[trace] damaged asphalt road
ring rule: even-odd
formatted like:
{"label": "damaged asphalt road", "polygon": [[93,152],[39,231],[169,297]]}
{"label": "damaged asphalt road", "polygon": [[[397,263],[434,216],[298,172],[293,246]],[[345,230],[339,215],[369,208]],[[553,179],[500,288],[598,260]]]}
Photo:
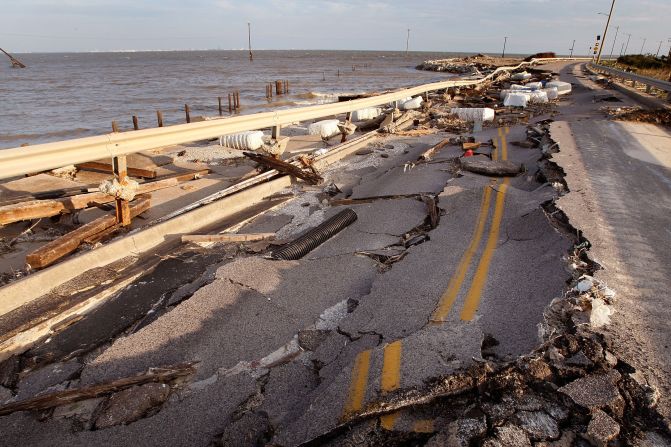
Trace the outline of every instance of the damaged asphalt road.
{"label": "damaged asphalt road", "polygon": [[[613,356],[611,342],[591,330],[599,307],[612,305],[599,280],[584,277],[582,289],[571,289],[578,276],[595,273],[578,248],[584,242],[552,203],[558,194],[539,150],[513,146],[509,142],[526,139],[525,126],[486,128],[476,138],[495,141],[490,157],[524,165],[525,173],[515,177],[490,177],[455,169],[454,158],[464,154],[460,147],[446,146],[430,163],[418,161],[424,150],[446,137],[392,138],[365,155],[352,155],[323,174],[341,193],[327,194],[321,188],[295,186],[293,199],[244,225],[242,232],[275,231],[279,239],[289,240],[348,207],[357,213],[356,221],[298,261],[274,261],[264,256],[267,252],[229,256],[221,244],[210,247],[212,257],[187,257],[199,273],[161,291],[169,296],[161,311],[107,344],[77,356],[65,353],[75,346],[61,334],[33,351],[41,359],[58,348],[62,362],[45,365],[13,382],[3,370],[3,387],[17,388],[34,376],[27,396],[60,389],[88,387],[139,374],[157,367],[197,361],[195,375],[170,383],[170,394],[144,385],[130,389],[122,397],[131,415],[114,413],[109,397],[88,398],[72,408],[40,412],[16,412],[0,418],[4,443],[39,445],[406,445],[548,445],[552,442],[605,444],[619,435],[665,441],[651,404],[656,398],[653,391],[635,380],[631,366]],[[432,225],[427,197],[433,198],[441,214],[436,226]],[[631,419],[633,426],[620,427],[622,420]]]}

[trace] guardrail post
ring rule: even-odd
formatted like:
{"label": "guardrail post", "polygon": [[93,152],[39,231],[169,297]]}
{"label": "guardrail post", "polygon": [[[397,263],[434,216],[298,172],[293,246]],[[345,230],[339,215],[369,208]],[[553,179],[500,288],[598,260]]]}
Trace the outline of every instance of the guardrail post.
{"label": "guardrail post", "polygon": [[278,141],[280,137],[281,131],[281,125],[276,125],[271,127],[271,138],[276,141]]}

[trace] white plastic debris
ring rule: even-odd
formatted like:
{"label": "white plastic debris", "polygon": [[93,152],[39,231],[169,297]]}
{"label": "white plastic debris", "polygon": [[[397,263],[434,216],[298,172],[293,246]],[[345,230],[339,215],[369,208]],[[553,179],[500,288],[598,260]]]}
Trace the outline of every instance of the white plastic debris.
{"label": "white plastic debris", "polygon": [[378,107],[370,107],[372,108],[367,108],[359,110],[354,111],[352,115],[352,121],[362,121],[372,119],[378,117],[382,113],[382,109]]}
{"label": "white plastic debris", "polygon": [[563,95],[571,93],[572,88],[571,84],[566,82],[560,81],[551,81],[547,83],[546,84],[546,88],[557,88],[558,93],[559,95]]}
{"label": "white plastic debris", "polygon": [[526,107],[529,100],[529,95],[525,93],[512,92],[507,94],[504,100],[504,106],[519,107]]}
{"label": "white plastic debris", "polygon": [[135,197],[135,195],[139,186],[138,182],[128,178],[125,180],[124,184],[120,183],[116,178],[103,181],[99,186],[99,191],[116,198],[128,201],[132,201]]}
{"label": "white plastic debris", "polygon": [[576,286],[576,290],[580,293],[584,293],[588,291],[592,288],[594,283],[591,279],[587,278],[580,280]]}
{"label": "white plastic debris", "polygon": [[526,84],[526,87],[532,90],[538,90],[543,88],[543,86],[541,82],[531,82]]}
{"label": "white plastic debris", "polygon": [[516,73],[511,76],[511,79],[516,81],[529,79],[533,76],[531,74],[525,71],[526,72]]}
{"label": "white plastic debris", "polygon": [[610,317],[614,312],[613,308],[604,303],[601,299],[596,299],[591,302],[590,323],[591,327],[601,327],[610,324]]}
{"label": "white plastic debris", "polygon": [[546,92],[540,91],[529,92],[529,101],[532,103],[547,103],[548,101],[548,97]]}
{"label": "white plastic debris", "polygon": [[233,149],[244,150],[257,150],[263,146],[264,142],[263,137],[264,135],[262,131],[248,131],[227,135],[220,136],[219,142],[220,146],[228,147]]}
{"label": "white plastic debris", "polygon": [[512,84],[510,87],[510,90],[515,91],[526,91],[531,90],[531,88],[527,86],[523,85]]}
{"label": "white plastic debris", "polygon": [[316,156],[320,156],[327,153],[330,150],[327,148],[322,148],[313,152],[313,155]]}
{"label": "white plastic debris", "polygon": [[509,89],[502,89],[500,92],[500,99],[503,100],[504,100],[507,95],[513,91]]}
{"label": "white plastic debris", "polygon": [[558,98],[559,95],[558,90],[556,87],[552,87],[548,88],[545,88],[541,90],[547,94],[549,100],[553,100]]}
{"label": "white plastic debris", "polygon": [[479,122],[493,121],[495,116],[495,111],[490,108],[452,108],[451,113],[455,115],[459,118],[466,121],[481,121]]}
{"label": "white plastic debris", "polygon": [[334,119],[330,120],[324,120],[313,123],[308,126],[308,135],[319,135],[323,139],[327,139],[339,134],[341,133],[338,127],[339,121],[340,120]]}
{"label": "white plastic debris", "polygon": [[423,100],[421,96],[417,96],[417,97],[411,99],[407,101],[401,103],[399,107],[402,110],[414,110],[420,108],[423,101]]}

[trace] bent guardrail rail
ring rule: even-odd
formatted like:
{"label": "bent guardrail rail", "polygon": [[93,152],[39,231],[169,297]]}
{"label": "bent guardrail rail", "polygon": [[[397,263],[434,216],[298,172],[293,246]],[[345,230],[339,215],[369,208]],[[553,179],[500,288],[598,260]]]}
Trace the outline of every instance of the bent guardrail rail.
{"label": "bent guardrail rail", "polygon": [[218,137],[222,135],[277,126],[335,115],[397,101],[407,97],[447,88],[473,86],[489,81],[505,71],[511,71],[541,63],[570,60],[586,60],[583,58],[553,58],[549,59],[536,59],[511,67],[500,67],[480,80],[456,80],[435,82],[367,98],[343,102],[273,111],[178,125],[119,133],[112,133],[96,136],[0,150],[0,179],[49,170],[64,166],[155,149],[170,145],[179,144]]}
{"label": "bent guardrail rail", "polygon": [[[632,81],[636,83],[640,83],[649,87],[664,91],[671,95],[671,82],[656,79],[617,69],[590,62],[588,65],[590,69],[601,73],[610,75],[615,77]],[[668,97],[671,101],[671,96]]]}

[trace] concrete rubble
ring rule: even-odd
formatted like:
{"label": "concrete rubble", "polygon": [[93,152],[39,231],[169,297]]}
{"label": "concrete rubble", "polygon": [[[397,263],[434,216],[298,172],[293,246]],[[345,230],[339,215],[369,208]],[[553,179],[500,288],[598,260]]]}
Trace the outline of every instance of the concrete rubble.
{"label": "concrete rubble", "polygon": [[[562,149],[550,138],[549,125],[567,96],[529,105],[523,110],[503,106],[499,92],[512,86],[505,76],[477,89],[463,88],[431,93],[417,109],[401,115],[393,108],[361,112],[360,118],[392,117],[379,123],[384,133],[343,160],[318,170],[304,160],[301,169],[314,169],[324,180],[319,184],[296,183],[281,193],[283,201],[235,227],[240,233],[273,232],[278,241],[181,247],[136,279],[108,302],[73,320],[29,350],[0,363],[0,406],[58,391],[100,386],[178,362],[195,362],[193,374],[125,387],[46,410],[11,412],[0,419],[6,441],[35,445],[72,444],[91,445],[306,445],[547,446],[670,445],[669,429],[656,411],[657,393],[628,363],[616,356],[608,331],[617,294],[593,274],[600,266],[589,257],[589,244],[554,202],[571,191],[563,172],[551,158]],[[271,252],[347,208],[356,212],[357,220],[295,261],[271,260]],[[476,74],[496,67],[496,61],[480,56],[464,60],[428,61],[420,69]],[[488,109],[497,113],[491,122],[473,123],[451,114],[454,108]],[[331,130],[322,122],[312,128],[317,139],[308,150],[329,153]],[[557,78],[551,71],[533,70],[516,77],[531,85]],[[121,312],[127,320],[113,326],[103,323]],[[419,133],[403,136],[408,126]],[[475,257],[473,273],[467,256]],[[454,289],[458,278],[467,285]]]}

